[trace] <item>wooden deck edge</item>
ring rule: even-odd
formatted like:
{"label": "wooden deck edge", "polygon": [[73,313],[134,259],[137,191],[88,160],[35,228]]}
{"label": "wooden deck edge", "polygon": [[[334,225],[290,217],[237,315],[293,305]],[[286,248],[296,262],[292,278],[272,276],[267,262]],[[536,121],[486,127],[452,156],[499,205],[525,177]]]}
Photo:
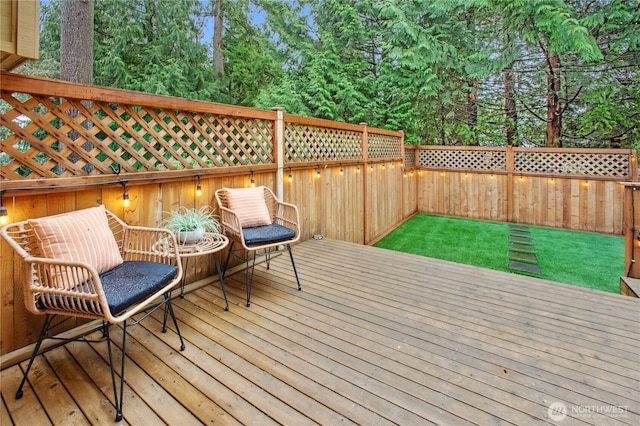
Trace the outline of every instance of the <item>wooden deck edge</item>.
{"label": "wooden deck edge", "polygon": [[[66,331],[55,336],[55,340],[51,338],[43,340],[40,348],[39,353],[45,352],[65,344],[66,340],[57,340],[62,339],[73,340],[89,334],[96,331],[102,326],[102,322],[98,320],[95,320]],[[30,358],[35,347],[35,343],[29,345],[0,356],[0,370],[7,368],[26,360]]]}
{"label": "wooden deck edge", "polygon": [[632,297],[636,297],[636,298],[640,297],[640,279],[636,278],[622,276],[620,280],[620,294]]}

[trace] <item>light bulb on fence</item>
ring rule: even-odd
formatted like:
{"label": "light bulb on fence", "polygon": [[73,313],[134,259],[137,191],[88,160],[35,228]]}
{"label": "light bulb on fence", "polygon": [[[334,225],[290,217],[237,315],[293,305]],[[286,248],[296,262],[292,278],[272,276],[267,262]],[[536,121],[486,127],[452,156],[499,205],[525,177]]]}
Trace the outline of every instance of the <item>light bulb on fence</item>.
{"label": "light bulb on fence", "polygon": [[0,206],[0,225],[6,225],[8,222],[9,221],[8,212],[5,206]]}
{"label": "light bulb on fence", "polygon": [[199,173],[198,175],[196,175],[197,180],[196,191],[195,193],[197,197],[200,197],[202,195],[202,191],[201,178]]}
{"label": "light bulb on fence", "polygon": [[123,192],[122,196],[123,200],[123,206],[126,208],[130,207],[130,201],[128,192],[126,186],[127,181],[125,180],[119,182],[121,184],[123,188]]}
{"label": "light bulb on fence", "polygon": [[8,211],[7,211],[6,207],[4,207],[2,202],[2,198],[4,191],[0,191],[0,225],[6,225],[9,221]]}

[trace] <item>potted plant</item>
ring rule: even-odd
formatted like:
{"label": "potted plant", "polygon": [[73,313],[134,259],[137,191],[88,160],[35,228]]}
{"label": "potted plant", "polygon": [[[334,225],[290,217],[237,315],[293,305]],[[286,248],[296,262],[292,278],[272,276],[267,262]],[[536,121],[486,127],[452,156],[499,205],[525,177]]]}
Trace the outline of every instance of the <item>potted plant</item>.
{"label": "potted plant", "polygon": [[179,242],[185,244],[193,244],[201,240],[206,232],[220,233],[221,227],[217,216],[213,214],[213,209],[207,205],[197,209],[181,206],[176,210],[169,212],[167,217],[163,222],[163,226],[174,233]]}

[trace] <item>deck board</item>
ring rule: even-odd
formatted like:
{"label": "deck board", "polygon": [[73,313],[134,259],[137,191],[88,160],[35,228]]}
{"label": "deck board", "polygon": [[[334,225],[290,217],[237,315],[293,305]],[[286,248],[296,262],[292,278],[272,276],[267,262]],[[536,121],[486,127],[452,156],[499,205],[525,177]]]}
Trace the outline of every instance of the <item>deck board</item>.
{"label": "deck board", "polygon": [[[275,257],[268,272],[263,265],[257,266],[251,308],[244,307],[244,276],[240,273],[226,278],[231,311],[226,312],[217,282],[189,293],[173,302],[187,348],[180,353],[175,332],[160,333],[161,312],[129,330],[126,392],[123,424],[303,424],[553,424],[547,409],[553,402],[563,402],[569,410],[561,425],[640,424],[640,374],[636,365],[640,359],[640,300],[526,277],[331,240],[309,240],[293,248],[303,290],[297,291],[287,256]],[[113,422],[112,392],[104,344],[71,343],[39,356],[22,401],[12,397],[20,377],[20,365],[2,370],[3,424],[79,424]]]}

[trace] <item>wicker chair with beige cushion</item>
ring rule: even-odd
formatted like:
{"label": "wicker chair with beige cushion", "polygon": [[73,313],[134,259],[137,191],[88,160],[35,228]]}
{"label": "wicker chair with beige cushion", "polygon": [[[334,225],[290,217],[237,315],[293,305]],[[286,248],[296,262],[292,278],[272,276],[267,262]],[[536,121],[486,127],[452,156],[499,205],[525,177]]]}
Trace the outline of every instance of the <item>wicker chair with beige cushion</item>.
{"label": "wicker chair with beige cushion", "polygon": [[[283,251],[288,251],[296,281],[299,291],[301,287],[290,246],[300,239],[300,224],[296,205],[279,201],[270,189],[263,186],[252,188],[224,188],[217,190],[215,194],[220,210],[221,223],[231,243],[224,269],[226,271],[231,256],[235,255],[244,261],[246,266],[246,306],[250,306],[250,299],[255,265],[257,256],[265,256],[268,270],[270,265],[270,256]],[[240,247],[234,252],[233,248],[236,242]],[[237,255],[237,251],[242,251],[244,256]]]}
{"label": "wicker chair with beige cushion", "polygon": [[[129,226],[102,206],[10,224],[0,229],[0,234],[24,261],[24,296],[26,308],[32,313],[46,316],[45,320],[28,365],[15,396],[21,399],[28,373],[44,339],[58,339],[50,335],[54,327],[60,324],[58,317],[78,317],[101,320],[103,339],[107,342],[117,420],[122,420],[122,411],[127,328],[140,322],[158,308],[164,307],[163,333],[166,329],[167,316],[171,315],[183,351],[184,345],[172,307],[170,294],[173,287],[180,282],[182,274],[175,237],[171,232],[163,229]],[[123,324],[121,367],[118,373],[120,380],[117,387],[109,328],[110,324]]]}

